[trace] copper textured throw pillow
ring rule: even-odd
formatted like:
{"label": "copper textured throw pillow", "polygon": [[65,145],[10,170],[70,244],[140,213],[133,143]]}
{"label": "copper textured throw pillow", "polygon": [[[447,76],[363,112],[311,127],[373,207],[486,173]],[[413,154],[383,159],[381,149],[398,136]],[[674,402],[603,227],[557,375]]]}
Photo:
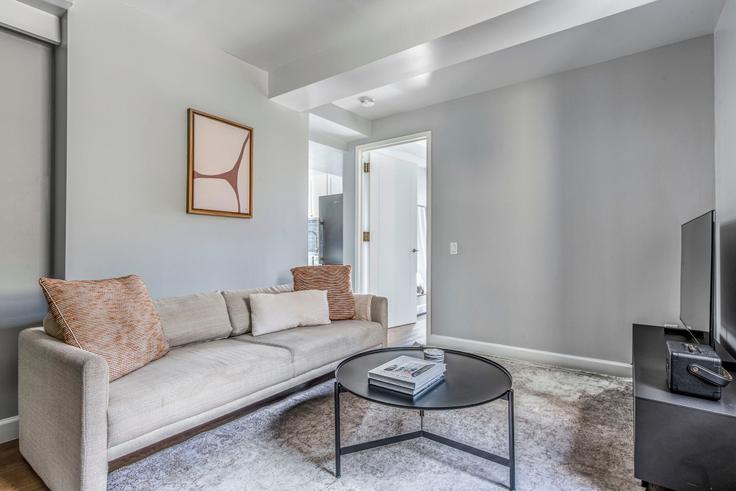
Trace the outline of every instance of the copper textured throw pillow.
{"label": "copper textured throw pillow", "polygon": [[294,291],[311,290],[327,290],[330,319],[337,320],[352,319],[355,314],[355,304],[351,286],[351,265],[324,265],[322,266],[304,266],[291,269],[293,277]]}
{"label": "copper textured throw pillow", "polygon": [[144,283],[140,277],[132,275],[119,278],[100,280],[84,280],[70,281],[46,278],[41,278],[39,282],[49,305],[51,314],[60,327],[64,342],[101,356],[107,361],[111,381],[137,369],[165,355],[170,350],[162,329],[159,317]]}

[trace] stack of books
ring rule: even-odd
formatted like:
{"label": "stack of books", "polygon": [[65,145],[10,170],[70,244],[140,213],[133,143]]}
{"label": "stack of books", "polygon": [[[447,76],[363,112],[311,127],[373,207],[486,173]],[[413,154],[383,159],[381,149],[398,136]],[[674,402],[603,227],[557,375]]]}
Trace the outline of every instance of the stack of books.
{"label": "stack of books", "polygon": [[443,381],[446,370],[446,363],[425,360],[409,356],[401,356],[368,371],[369,384],[373,387],[391,391],[412,398],[416,398],[426,393],[438,384]]}

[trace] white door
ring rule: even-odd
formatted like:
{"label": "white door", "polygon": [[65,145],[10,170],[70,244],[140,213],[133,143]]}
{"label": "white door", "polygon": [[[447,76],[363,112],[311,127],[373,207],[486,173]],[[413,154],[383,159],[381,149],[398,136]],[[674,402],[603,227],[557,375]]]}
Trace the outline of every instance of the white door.
{"label": "white door", "polygon": [[370,152],[369,190],[370,204],[368,217],[370,234],[368,287],[371,293],[387,297],[388,301],[388,326],[397,326],[416,322],[417,312],[416,282],[417,264],[417,164],[386,155],[379,150]]}

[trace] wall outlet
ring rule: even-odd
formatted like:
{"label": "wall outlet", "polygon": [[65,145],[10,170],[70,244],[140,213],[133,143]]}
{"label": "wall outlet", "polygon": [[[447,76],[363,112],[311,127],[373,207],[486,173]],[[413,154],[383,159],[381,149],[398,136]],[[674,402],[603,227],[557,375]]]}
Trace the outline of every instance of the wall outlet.
{"label": "wall outlet", "polygon": [[456,242],[450,242],[450,254],[453,255],[457,255],[458,253],[458,243]]}

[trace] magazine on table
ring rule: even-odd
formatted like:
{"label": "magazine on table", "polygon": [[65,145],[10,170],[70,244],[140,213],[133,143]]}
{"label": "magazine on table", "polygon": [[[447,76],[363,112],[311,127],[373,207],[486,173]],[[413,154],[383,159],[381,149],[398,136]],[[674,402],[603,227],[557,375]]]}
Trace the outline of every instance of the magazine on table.
{"label": "magazine on table", "polygon": [[390,384],[407,389],[411,392],[415,393],[417,388],[422,388],[445,372],[446,368],[445,364],[404,355],[396,358],[373,369],[368,372],[369,382],[378,381]]}
{"label": "magazine on table", "polygon": [[414,390],[378,380],[373,379],[369,379],[369,385],[408,397],[417,398],[426,393],[431,389],[444,380],[445,376],[444,371],[442,373],[422,386],[417,387]]}

